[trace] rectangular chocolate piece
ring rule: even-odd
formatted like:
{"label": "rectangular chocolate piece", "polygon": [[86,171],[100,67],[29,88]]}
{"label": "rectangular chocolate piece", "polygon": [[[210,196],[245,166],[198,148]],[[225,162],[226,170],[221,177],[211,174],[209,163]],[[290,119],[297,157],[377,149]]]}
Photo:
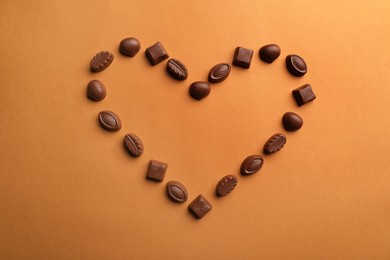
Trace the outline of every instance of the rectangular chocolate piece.
{"label": "rectangular chocolate piece", "polygon": [[161,43],[159,42],[158,42],[146,49],[145,53],[149,61],[153,66],[158,64],[168,58],[169,56],[168,54]]}
{"label": "rectangular chocolate piece", "polygon": [[253,54],[253,50],[240,47],[235,48],[235,52],[233,60],[233,65],[238,66],[245,68],[249,68],[250,66]]}
{"label": "rectangular chocolate piece", "polygon": [[314,93],[310,84],[306,84],[292,91],[294,97],[298,106],[302,106],[304,104],[314,100],[316,97],[316,95]]}
{"label": "rectangular chocolate piece", "polygon": [[200,194],[200,195],[196,198],[189,204],[188,208],[193,215],[197,218],[200,219],[212,209],[212,206],[210,202],[208,202],[204,196]]}
{"label": "rectangular chocolate piece", "polygon": [[166,163],[154,160],[151,160],[149,166],[148,171],[146,177],[147,179],[159,182],[163,181],[163,180],[165,176],[168,165]]}

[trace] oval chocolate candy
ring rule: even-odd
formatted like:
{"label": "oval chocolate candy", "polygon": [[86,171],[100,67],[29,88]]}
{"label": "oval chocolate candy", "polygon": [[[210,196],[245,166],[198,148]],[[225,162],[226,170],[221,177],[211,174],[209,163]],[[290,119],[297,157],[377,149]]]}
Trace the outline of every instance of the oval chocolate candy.
{"label": "oval chocolate candy", "polygon": [[188,75],[188,71],[185,65],[180,61],[172,58],[168,60],[166,68],[169,74],[174,78],[178,80],[183,80],[187,79]]}
{"label": "oval chocolate candy", "polygon": [[269,154],[274,153],[278,151],[285,145],[286,141],[286,137],[285,135],[280,133],[276,133],[268,139],[268,140],[265,144],[263,149],[265,154]]}
{"label": "oval chocolate candy", "polygon": [[104,99],[106,95],[106,90],[104,85],[101,81],[97,80],[93,80],[89,82],[87,86],[87,97],[94,101],[100,101]]}
{"label": "oval chocolate candy", "polygon": [[119,48],[120,53],[126,56],[130,57],[134,57],[139,51],[141,47],[139,40],[133,37],[123,39],[120,43]]}
{"label": "oval chocolate candy", "polygon": [[285,130],[290,131],[295,131],[299,129],[303,126],[303,120],[298,114],[291,112],[287,112],[283,115],[282,120],[282,122],[285,129]]}
{"label": "oval chocolate candy", "polygon": [[238,182],[238,178],[236,176],[232,175],[227,175],[221,179],[218,183],[216,187],[216,192],[218,196],[225,196],[231,192],[236,186]]}
{"label": "oval chocolate candy", "polygon": [[90,63],[91,71],[95,72],[99,72],[102,71],[108,67],[112,62],[114,58],[113,54],[107,51],[103,51],[101,52],[100,52],[94,56]]}
{"label": "oval chocolate candy", "polygon": [[139,157],[144,152],[144,148],[143,144],[141,140],[137,135],[130,133],[128,134],[126,134],[124,138],[124,143],[125,147],[129,153],[131,155],[134,157]]}
{"label": "oval chocolate candy", "polygon": [[116,131],[120,130],[122,126],[120,118],[119,119],[118,115],[111,111],[106,110],[101,112],[100,112],[98,116],[99,122],[103,128],[104,128],[109,131]]}
{"label": "oval chocolate candy", "polygon": [[204,98],[210,94],[211,88],[209,83],[205,81],[196,81],[191,84],[189,90],[190,95],[194,98],[200,100]]}
{"label": "oval chocolate candy", "polygon": [[250,155],[242,162],[241,166],[240,171],[242,175],[250,175],[255,173],[259,171],[261,168],[264,162],[264,160],[262,156],[260,155]]}
{"label": "oval chocolate candy", "polygon": [[300,56],[296,55],[292,54],[294,55],[288,55],[286,58],[286,66],[289,72],[293,75],[299,77],[301,77],[306,74],[307,70],[307,66],[304,60]]}
{"label": "oval chocolate candy", "polygon": [[167,194],[172,201],[181,203],[187,201],[188,197],[188,193],[187,190],[184,185],[179,182],[175,181],[169,181],[166,185],[166,190]]}
{"label": "oval chocolate candy", "polygon": [[208,77],[208,81],[212,83],[217,83],[221,82],[227,78],[230,72],[231,68],[231,66],[227,63],[222,63],[215,65],[210,71]]}
{"label": "oval chocolate candy", "polygon": [[272,63],[275,60],[280,56],[281,51],[280,47],[276,44],[269,44],[260,48],[259,53],[260,59],[268,63]]}

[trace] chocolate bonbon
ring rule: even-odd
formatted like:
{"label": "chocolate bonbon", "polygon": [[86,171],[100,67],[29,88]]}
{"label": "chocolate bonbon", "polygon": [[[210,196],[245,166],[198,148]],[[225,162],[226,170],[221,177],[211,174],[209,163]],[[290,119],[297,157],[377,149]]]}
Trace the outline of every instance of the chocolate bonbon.
{"label": "chocolate bonbon", "polygon": [[121,129],[122,125],[121,121],[118,115],[111,111],[107,110],[100,112],[98,116],[99,122],[103,128],[104,128],[109,131],[117,131]]}
{"label": "chocolate bonbon", "polygon": [[268,139],[268,140],[265,144],[263,150],[265,154],[269,154],[277,152],[285,145],[286,141],[286,137],[285,135],[280,133],[276,133]]}
{"label": "chocolate bonbon", "polygon": [[231,192],[236,186],[238,182],[238,178],[236,176],[232,175],[226,175],[219,181],[216,187],[216,194],[219,196],[225,196]]}
{"label": "chocolate bonbon", "polygon": [[200,100],[204,98],[210,94],[211,88],[209,83],[205,81],[196,81],[191,84],[189,90],[190,95],[196,99]]}
{"label": "chocolate bonbon", "polygon": [[120,43],[119,48],[120,53],[126,56],[130,57],[134,57],[139,51],[141,47],[140,41],[137,39],[133,37],[123,39]]}
{"label": "chocolate bonbon", "polygon": [[282,118],[282,122],[284,127],[286,131],[295,131],[301,128],[303,124],[303,120],[298,114],[291,112],[286,112],[283,116]]}
{"label": "chocolate bonbon", "polygon": [[156,65],[160,63],[166,59],[170,57],[169,56],[167,52],[163,46],[160,42],[158,42],[146,49],[145,54],[149,61],[151,65],[155,66]]}
{"label": "chocolate bonbon", "polygon": [[260,48],[259,53],[259,55],[260,59],[268,63],[272,63],[274,61],[280,56],[281,52],[281,51],[280,47],[276,44],[269,44]]}
{"label": "chocolate bonbon", "polygon": [[227,63],[220,63],[216,65],[210,70],[208,78],[208,81],[212,83],[217,83],[221,82],[227,78],[230,72],[231,68],[231,66]]}
{"label": "chocolate bonbon", "polygon": [[146,177],[147,179],[159,182],[163,181],[167,170],[168,164],[160,161],[154,160],[150,160],[149,166]]}
{"label": "chocolate bonbon", "polygon": [[140,138],[136,135],[132,133],[128,133],[130,134],[126,134],[124,138],[124,145],[127,150],[131,156],[132,155],[134,157],[139,157],[144,151],[144,146]]}
{"label": "chocolate bonbon", "polygon": [[250,155],[243,161],[241,165],[240,170],[241,175],[250,175],[255,173],[259,171],[263,165],[264,161],[263,157],[260,155]]}
{"label": "chocolate bonbon", "polygon": [[89,82],[87,86],[87,94],[88,98],[94,101],[100,101],[104,99],[106,95],[106,89],[104,85],[101,81],[97,80],[93,80]]}
{"label": "chocolate bonbon", "polygon": [[188,75],[188,70],[184,64],[180,61],[172,58],[168,60],[166,68],[169,74],[174,78],[178,80],[183,80],[187,79]]}
{"label": "chocolate bonbon", "polygon": [[100,52],[93,57],[90,63],[90,67],[92,72],[98,72],[102,71],[108,67],[112,62],[114,58],[113,54],[107,51],[103,51],[101,52]]}
{"label": "chocolate bonbon", "polygon": [[189,205],[188,207],[189,211],[197,218],[200,219],[212,209],[212,206],[210,202],[201,194],[193,200]]}
{"label": "chocolate bonbon", "polygon": [[286,66],[289,72],[293,75],[299,77],[301,77],[307,73],[307,66],[304,60],[300,56],[292,54],[287,56],[285,62],[286,62]]}
{"label": "chocolate bonbon", "polygon": [[166,191],[168,196],[172,201],[181,203],[187,201],[188,195],[187,189],[185,187],[182,183],[175,181],[169,181],[166,185]]}
{"label": "chocolate bonbon", "polygon": [[250,66],[253,54],[253,50],[244,48],[242,47],[236,47],[233,60],[233,65],[238,66],[244,68],[250,68]]}
{"label": "chocolate bonbon", "polygon": [[310,84],[306,84],[292,91],[292,93],[295,99],[298,106],[301,106],[316,99],[316,95],[314,93]]}

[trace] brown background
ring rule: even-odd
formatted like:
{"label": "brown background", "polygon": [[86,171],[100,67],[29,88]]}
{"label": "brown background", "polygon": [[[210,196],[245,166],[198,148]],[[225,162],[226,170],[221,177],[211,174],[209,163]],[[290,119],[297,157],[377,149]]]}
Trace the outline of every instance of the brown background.
{"label": "brown background", "polygon": [[[5,259],[390,259],[390,120],[390,66],[389,1],[212,1],[205,0],[195,1],[26,1],[2,0],[0,4],[0,106],[0,153],[0,258]],[[267,157],[260,173],[246,178],[239,176],[239,166],[247,155],[260,152],[265,141],[275,132],[283,132],[281,117],[285,111],[297,111],[305,120],[303,128],[296,133],[287,133],[287,145],[278,153]],[[220,62],[231,62],[235,46],[255,49],[250,70],[233,67],[229,78],[223,83],[213,85],[211,95],[199,103],[189,97],[187,88],[193,80],[205,80],[210,67]],[[166,75],[165,62],[155,67],[149,65],[143,53],[145,48],[160,40],[171,56],[183,61],[191,72],[185,82],[175,81]],[[123,122],[122,130],[113,134],[102,130],[97,123],[97,114],[105,108],[118,112]],[[165,183],[170,180],[182,181],[189,191],[189,202],[175,205],[165,196]],[[294,78],[285,70],[284,57],[294,52],[305,58],[310,71],[302,78]],[[139,134],[146,148],[143,157],[131,159],[122,148],[122,137],[129,132]],[[165,160],[169,165],[164,183],[152,183],[144,179],[149,159]],[[187,210],[188,203],[200,193],[207,197],[214,207],[202,220],[195,220]],[[97,74],[89,73],[89,60],[102,49],[114,52],[115,60],[107,70]],[[226,174],[238,174],[240,184],[228,197],[216,198],[214,194],[215,184]],[[290,92],[305,83],[311,83],[317,96],[315,102],[297,108]],[[86,85],[91,79],[101,79],[109,91],[103,102],[92,102],[85,97]],[[142,43],[141,52],[133,58],[122,57],[117,50],[120,39],[136,36]],[[259,47],[269,43],[278,43],[282,50],[281,57],[270,65],[260,61],[257,54]]]}

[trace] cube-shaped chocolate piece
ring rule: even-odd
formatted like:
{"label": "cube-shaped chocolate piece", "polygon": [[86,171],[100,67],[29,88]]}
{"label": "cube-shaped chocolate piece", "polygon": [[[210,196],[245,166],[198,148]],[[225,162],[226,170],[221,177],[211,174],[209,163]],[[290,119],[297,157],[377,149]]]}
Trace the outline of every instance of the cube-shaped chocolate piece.
{"label": "cube-shaped chocolate piece", "polygon": [[314,100],[316,97],[316,95],[314,93],[310,84],[306,84],[292,91],[294,97],[298,106],[302,106],[304,104]]}
{"label": "cube-shaped chocolate piece", "polygon": [[191,202],[188,207],[190,211],[195,217],[199,219],[201,218],[212,209],[212,206],[210,202],[208,202],[204,196],[200,194],[200,195]]}
{"label": "cube-shaped chocolate piece", "polygon": [[233,65],[238,66],[245,68],[249,68],[250,66],[253,54],[253,50],[240,47],[236,47],[233,60]]}
{"label": "cube-shaped chocolate piece", "polygon": [[149,166],[148,171],[146,177],[147,179],[159,182],[163,181],[163,180],[165,176],[168,165],[166,163],[154,160],[151,160]]}
{"label": "cube-shaped chocolate piece", "polygon": [[168,54],[161,43],[159,42],[158,42],[146,49],[145,53],[149,61],[153,66],[158,64],[168,58],[169,56]]}

